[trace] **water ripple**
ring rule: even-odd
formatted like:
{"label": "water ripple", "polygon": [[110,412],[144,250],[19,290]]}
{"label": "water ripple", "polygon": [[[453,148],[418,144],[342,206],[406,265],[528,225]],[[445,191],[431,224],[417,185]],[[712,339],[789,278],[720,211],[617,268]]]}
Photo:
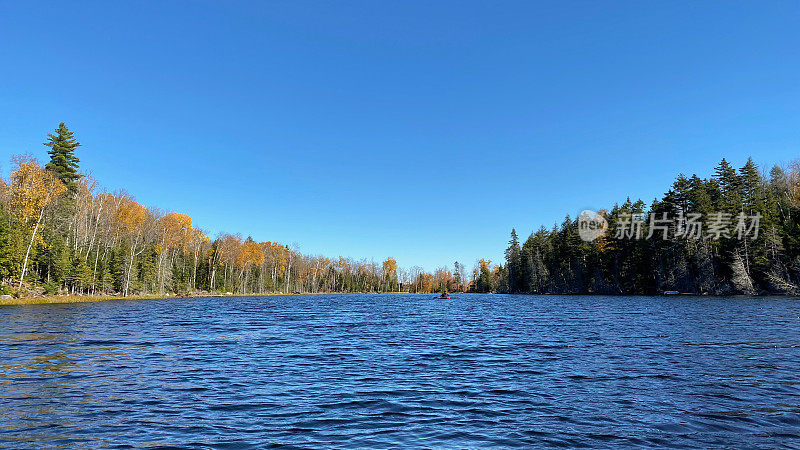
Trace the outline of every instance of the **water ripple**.
{"label": "water ripple", "polygon": [[409,295],[365,295],[127,301],[61,305],[8,306],[0,308],[0,446],[11,448],[87,448],[190,447],[212,448],[495,447],[779,447],[800,446],[800,301],[784,298],[685,298],[456,295],[450,302]]}

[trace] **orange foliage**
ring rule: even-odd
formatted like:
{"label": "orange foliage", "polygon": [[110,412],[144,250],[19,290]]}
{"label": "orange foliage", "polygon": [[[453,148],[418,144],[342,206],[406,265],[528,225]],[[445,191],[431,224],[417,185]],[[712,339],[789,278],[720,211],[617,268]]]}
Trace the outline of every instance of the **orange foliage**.
{"label": "orange foliage", "polygon": [[245,268],[251,265],[259,266],[264,263],[264,253],[258,244],[251,240],[249,240],[243,243],[236,258],[236,265],[240,268]]}
{"label": "orange foliage", "polygon": [[124,233],[131,234],[139,231],[146,220],[147,214],[146,208],[129,198],[124,197],[117,208],[114,212],[114,220],[117,225]]}
{"label": "orange foliage", "polygon": [[162,219],[162,230],[163,234],[162,239],[164,246],[167,250],[178,250],[183,252],[187,252],[193,237],[192,228],[192,221],[191,217],[185,214],[172,212],[165,215]]}

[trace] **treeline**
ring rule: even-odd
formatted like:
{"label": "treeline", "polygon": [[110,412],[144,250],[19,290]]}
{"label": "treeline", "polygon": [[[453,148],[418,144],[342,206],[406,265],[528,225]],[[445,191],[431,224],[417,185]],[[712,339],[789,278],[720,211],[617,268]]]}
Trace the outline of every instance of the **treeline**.
{"label": "treeline", "polygon": [[670,291],[684,293],[720,295],[743,294],[800,294],[800,162],[794,162],[787,168],[776,166],[764,175],[750,158],[738,171],[723,159],[710,178],[678,176],[663,198],[654,200],[648,208],[644,202],[628,200],[598,214],[608,225],[595,240],[580,239],[579,220],[567,216],[563,223],[550,229],[540,228],[521,243],[513,229],[504,264],[493,267],[483,260],[475,275],[475,290],[482,292],[595,294],[655,294]]}
{"label": "treeline", "polygon": [[581,219],[568,217],[550,230],[543,227],[521,242],[513,229],[503,264],[495,265],[482,258],[470,273],[457,261],[452,268],[442,267],[429,274],[417,266],[403,270],[391,256],[382,262],[304,255],[296,248],[273,242],[259,242],[238,234],[222,234],[212,238],[194,224],[189,215],[144,207],[125,191],[105,192],[91,178],[80,173],[76,151],[80,145],[63,122],[47,139],[49,161],[43,168],[33,156],[13,157],[10,179],[0,179],[0,294],[26,295],[49,294],[133,295],[152,294],[370,292],[473,292],[594,294],[654,294],[669,291],[702,294],[800,294],[800,161],[783,168],[775,166],[765,175],[750,159],[738,171],[723,159],[710,178],[679,176],[665,195],[648,206],[640,200],[623,202],[596,214],[606,225],[587,240]]}
{"label": "treeline", "polygon": [[125,191],[107,192],[100,190],[95,181],[79,172],[77,150],[80,145],[70,130],[62,122],[45,144],[49,149],[50,161],[43,167],[31,156],[14,157],[10,180],[0,179],[0,293],[18,295],[57,294],[61,293],[103,295],[218,293],[368,292],[464,290],[468,288],[463,266],[456,263],[453,271],[443,268],[431,274],[415,267],[404,271],[391,256],[381,263],[305,255],[286,245],[273,242],[260,242],[234,234],[223,234],[212,239],[185,214],[144,207]]}

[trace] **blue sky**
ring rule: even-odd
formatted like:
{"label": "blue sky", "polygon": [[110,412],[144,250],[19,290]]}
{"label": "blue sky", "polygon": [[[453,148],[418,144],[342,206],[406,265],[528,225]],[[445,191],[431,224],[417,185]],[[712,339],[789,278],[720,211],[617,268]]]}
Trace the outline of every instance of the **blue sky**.
{"label": "blue sky", "polygon": [[394,256],[402,266],[419,265],[429,270],[458,260],[470,267],[480,256],[499,261],[513,226],[523,237],[543,224],[549,226],[583,209],[606,207],[631,195],[649,201],[663,193],[678,172],[708,175],[723,155],[739,167],[750,155],[763,166],[800,157],[800,3],[791,1],[751,2],[641,2],[293,1],[271,2],[0,2],[0,164],[7,175],[10,155],[29,152],[45,158],[44,136],[62,120],[77,133],[82,165],[107,189],[125,188],[145,205],[187,213],[208,233],[237,232],[262,240],[295,243],[306,253],[374,259]]}

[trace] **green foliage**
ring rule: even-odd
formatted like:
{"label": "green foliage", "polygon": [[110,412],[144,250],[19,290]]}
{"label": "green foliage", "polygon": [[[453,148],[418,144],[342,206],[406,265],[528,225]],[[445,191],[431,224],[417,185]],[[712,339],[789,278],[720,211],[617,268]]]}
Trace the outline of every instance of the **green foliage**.
{"label": "green foliage", "polygon": [[511,234],[511,238],[509,242],[509,247],[506,249],[505,254],[506,264],[505,269],[507,273],[505,280],[507,280],[507,286],[502,290],[514,293],[521,291],[523,286],[522,273],[522,255],[518,237],[515,229],[512,229]]}
{"label": "green foliage", "polygon": [[[549,231],[543,228],[532,234],[518,251],[515,230],[505,253],[507,264],[498,271],[500,278],[494,285],[503,292],[562,293],[651,294],[671,290],[704,294],[759,293],[800,293],[800,209],[797,204],[798,172],[787,173],[779,167],[772,168],[769,179],[763,178],[751,158],[738,171],[723,158],[710,179],[680,175],[661,199],[654,200],[649,210],[641,200],[634,202],[629,199],[605,213],[610,226],[606,235],[591,243],[581,241],[576,234],[577,222],[568,217],[558,226]],[[642,236],[647,236],[649,220],[666,214],[672,218],[698,212],[705,217],[718,211],[730,214],[735,225],[737,214],[760,215],[760,234],[754,239],[739,239],[734,236],[713,240],[704,235],[699,239],[660,239],[658,233],[654,239],[614,239],[620,217],[642,213]],[[477,291],[486,290],[488,275],[482,271],[475,283]]]}
{"label": "green foliage", "polygon": [[18,228],[12,227],[11,217],[4,205],[0,203],[0,280],[6,280],[17,274],[17,267],[15,253],[15,247],[19,247],[19,233]]}
{"label": "green foliage", "polygon": [[49,295],[57,295],[59,291],[59,286],[56,282],[52,281],[51,281],[44,283],[43,287],[45,292]]}
{"label": "green foliage", "polygon": [[72,132],[61,122],[55,132],[48,134],[48,142],[43,144],[51,149],[47,152],[50,156],[50,160],[45,167],[49,170],[53,171],[56,175],[69,190],[74,195],[77,189],[77,181],[82,177],[78,172],[78,166],[79,160],[75,154],[75,150],[81,145],[74,137]]}
{"label": "green foliage", "polygon": [[83,258],[73,258],[68,271],[66,279],[68,284],[73,292],[78,291],[83,291],[91,284],[92,278],[92,274],[91,270]]}

